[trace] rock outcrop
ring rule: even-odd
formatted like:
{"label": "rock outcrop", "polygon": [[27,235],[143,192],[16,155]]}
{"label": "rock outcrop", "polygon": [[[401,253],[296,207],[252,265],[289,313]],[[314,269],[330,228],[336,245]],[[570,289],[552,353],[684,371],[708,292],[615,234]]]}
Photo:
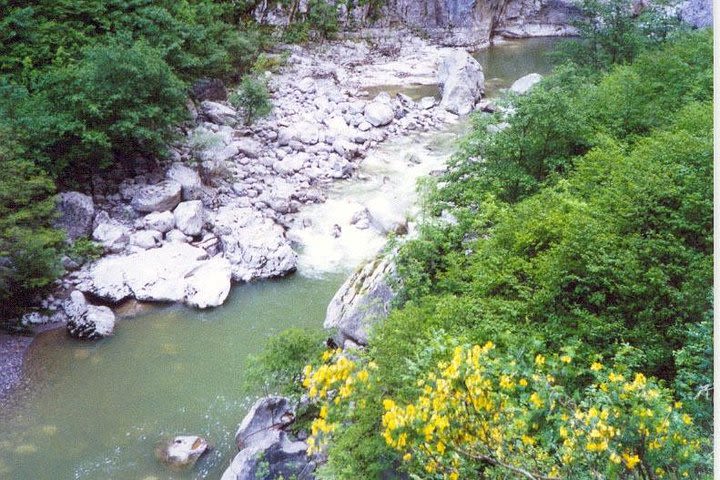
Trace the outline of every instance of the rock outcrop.
{"label": "rock outcrop", "polygon": [[144,251],[127,256],[103,258],[91,266],[84,279],[78,285],[78,289],[87,294],[115,303],[131,297],[143,301],[170,302],[181,302],[201,308],[221,305],[229,293],[231,283],[230,274],[230,264],[224,258],[214,258],[208,261],[208,253],[204,250],[184,243],[172,242],[151,250]]}
{"label": "rock outcrop", "polygon": [[295,413],[288,399],[281,397],[267,397],[258,399],[240,425],[236,435],[236,441],[239,451],[228,468],[222,476],[220,480],[268,480],[278,478],[295,478],[299,480],[306,480],[314,478],[315,462],[306,456],[307,446],[306,442],[294,440],[285,429],[295,420]]}
{"label": "rock outcrop", "polygon": [[272,220],[264,217],[255,210],[248,208],[242,208],[231,204],[221,207],[214,218],[215,233],[219,238],[222,245],[223,255],[230,263],[232,268],[232,276],[235,281],[248,281],[260,278],[268,278],[282,276],[295,270],[297,257],[285,235],[283,228]]}
{"label": "rock outcrop", "polygon": [[450,112],[459,115],[466,115],[472,111],[476,103],[481,97],[484,92],[485,80],[481,65],[470,54],[463,50],[459,49],[449,53],[442,58],[438,70],[438,82],[441,86],[443,95],[440,105]]}
{"label": "rock outcrop", "polygon": [[348,339],[358,345],[367,345],[369,330],[374,323],[387,317],[391,303],[395,296],[393,284],[395,280],[395,267],[390,254],[386,257],[379,257],[365,265],[346,280],[332,299],[328,307],[324,327],[330,329],[337,329],[341,346]]}
{"label": "rock outcrop", "polygon": [[69,239],[73,241],[83,237],[88,237],[92,232],[93,221],[95,214],[95,208],[93,200],[90,196],[77,192],[65,192],[58,195],[57,202],[57,208],[59,212],[59,216],[54,225],[65,230]]}

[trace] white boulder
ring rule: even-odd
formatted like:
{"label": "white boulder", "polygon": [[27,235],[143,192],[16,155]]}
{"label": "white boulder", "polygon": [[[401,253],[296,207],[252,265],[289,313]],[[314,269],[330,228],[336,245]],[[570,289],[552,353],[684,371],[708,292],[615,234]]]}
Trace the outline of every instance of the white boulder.
{"label": "white boulder", "polygon": [[174,214],[175,224],[177,228],[186,235],[193,237],[199,235],[201,232],[205,222],[203,203],[199,200],[181,202],[174,210]]}
{"label": "white boulder", "polygon": [[484,91],[485,80],[481,65],[465,50],[458,49],[442,57],[438,71],[438,81],[442,89],[442,98],[440,105],[448,111],[457,115],[466,115],[472,111],[476,102],[480,99]]}
{"label": "white boulder", "polygon": [[148,186],[138,189],[133,198],[131,204],[136,211],[146,213],[168,211],[173,210],[181,200],[182,196],[182,187],[180,183],[172,180],[166,180],[157,184]]}
{"label": "white boulder", "polygon": [[517,94],[522,95],[528,92],[529,90],[543,79],[542,75],[535,73],[531,73],[520,78],[514,82],[510,88],[510,91]]}

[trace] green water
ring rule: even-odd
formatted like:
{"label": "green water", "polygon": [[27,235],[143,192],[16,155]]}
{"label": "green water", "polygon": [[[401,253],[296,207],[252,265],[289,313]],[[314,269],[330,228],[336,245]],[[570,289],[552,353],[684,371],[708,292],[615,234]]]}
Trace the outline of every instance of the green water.
{"label": "green water", "polygon": [[[309,279],[297,276],[234,288],[225,306],[209,311],[197,311],[178,306],[164,307],[144,316],[118,322],[114,337],[95,343],[83,343],[69,340],[62,330],[45,333],[32,346],[25,369],[37,388],[20,392],[24,406],[0,425],[0,478],[21,479],[124,479],[217,478],[234,452],[234,429],[247,411],[249,392],[243,391],[243,371],[249,354],[258,352],[270,336],[290,326],[315,327],[322,325],[327,305],[345,276],[334,275],[324,279]],[[182,433],[203,435],[218,448],[203,458],[192,472],[172,475],[158,465],[153,456],[153,446],[160,438]]]}
{"label": "green water", "polygon": [[[218,478],[235,453],[233,434],[255,396],[263,392],[249,392],[242,387],[249,354],[259,352],[269,337],[286,328],[322,326],[327,305],[348,272],[308,276],[295,275],[281,280],[255,283],[234,288],[225,306],[209,311],[198,311],[179,306],[160,307],[133,319],[118,322],[114,337],[93,344],[68,339],[63,330],[46,333],[37,338],[27,355],[25,373],[31,387],[19,391],[13,411],[0,412],[0,479],[41,480],[70,479],[148,480]],[[478,53],[487,81],[486,93],[491,96],[529,72],[548,73],[552,65],[543,54],[552,48],[556,39],[529,39],[500,45]],[[189,472],[173,475],[157,464],[152,447],[161,438],[185,433],[202,435],[217,447]],[[463,129],[459,124],[415,147],[428,150],[423,158],[445,150],[435,143],[452,142]],[[379,163],[395,149],[402,159],[412,149],[402,139],[382,145],[376,156]],[[371,168],[374,160],[369,158],[366,175],[407,176],[407,169]],[[433,93],[425,87],[403,91],[416,97]],[[345,188],[345,197],[358,198],[357,189]]]}

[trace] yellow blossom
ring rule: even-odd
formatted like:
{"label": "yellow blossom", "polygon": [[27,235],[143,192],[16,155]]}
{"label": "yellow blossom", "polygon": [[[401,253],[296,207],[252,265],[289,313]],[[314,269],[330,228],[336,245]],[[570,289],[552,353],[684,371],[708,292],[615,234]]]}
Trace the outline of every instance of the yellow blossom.
{"label": "yellow blossom", "polygon": [[637,454],[631,455],[627,452],[622,454],[622,456],[628,469],[632,470],[640,461],[640,459],[638,455]]}
{"label": "yellow blossom", "polygon": [[598,371],[602,369],[603,367],[603,365],[601,363],[597,362],[593,362],[590,368],[590,369],[594,371]]}

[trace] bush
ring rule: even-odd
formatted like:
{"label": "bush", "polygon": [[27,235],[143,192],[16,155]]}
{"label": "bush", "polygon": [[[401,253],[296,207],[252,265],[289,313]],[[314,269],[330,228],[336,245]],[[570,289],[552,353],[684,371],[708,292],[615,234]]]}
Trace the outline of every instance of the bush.
{"label": "bush", "polygon": [[230,95],[229,101],[236,109],[241,110],[246,125],[251,124],[260,118],[267,116],[272,110],[272,105],[268,91],[265,82],[258,77],[246,76],[242,80],[238,90]]}

